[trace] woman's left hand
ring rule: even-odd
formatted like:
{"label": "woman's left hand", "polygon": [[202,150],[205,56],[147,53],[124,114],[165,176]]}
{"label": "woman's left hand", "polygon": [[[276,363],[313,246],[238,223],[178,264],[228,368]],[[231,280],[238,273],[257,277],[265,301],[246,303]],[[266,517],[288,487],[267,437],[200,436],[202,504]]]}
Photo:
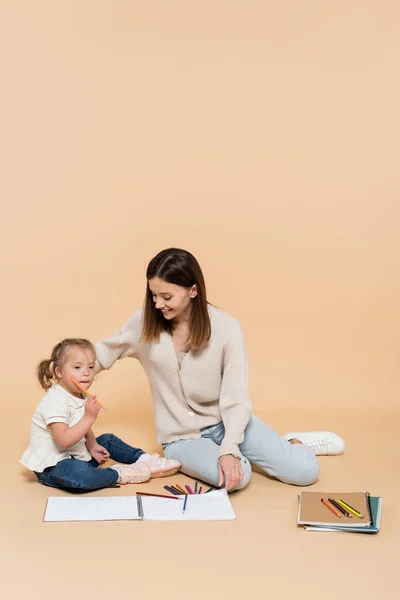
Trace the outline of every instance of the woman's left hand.
{"label": "woman's left hand", "polygon": [[219,458],[219,487],[223,484],[225,476],[225,487],[226,491],[230,490],[240,483],[243,477],[243,472],[240,459],[236,458],[232,455],[224,455]]}

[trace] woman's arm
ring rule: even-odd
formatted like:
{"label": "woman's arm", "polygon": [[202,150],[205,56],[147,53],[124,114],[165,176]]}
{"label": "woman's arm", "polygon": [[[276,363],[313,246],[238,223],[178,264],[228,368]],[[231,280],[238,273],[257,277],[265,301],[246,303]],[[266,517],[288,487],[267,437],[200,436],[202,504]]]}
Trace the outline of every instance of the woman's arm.
{"label": "woman's arm", "polygon": [[244,338],[238,322],[232,319],[229,336],[224,348],[222,382],[220,396],[220,409],[225,429],[225,436],[221,444],[220,456],[231,454],[235,456],[240,456],[239,444],[243,442],[245,429],[250,419],[252,412],[252,408],[248,393],[248,366]]}
{"label": "woman's arm", "polygon": [[139,346],[139,341],[141,336],[142,326],[141,318],[142,312],[141,308],[112,336],[97,343],[95,346],[97,360],[95,370],[98,372],[104,369],[109,369],[118,360],[127,357],[135,357]]}

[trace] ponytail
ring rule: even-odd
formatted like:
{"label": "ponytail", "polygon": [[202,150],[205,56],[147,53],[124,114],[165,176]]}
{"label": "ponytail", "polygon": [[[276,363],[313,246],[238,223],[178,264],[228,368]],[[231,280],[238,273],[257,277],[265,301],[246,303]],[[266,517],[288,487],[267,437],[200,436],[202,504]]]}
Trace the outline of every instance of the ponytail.
{"label": "ponytail", "polygon": [[37,367],[37,376],[40,384],[43,389],[47,391],[53,384],[55,379],[55,375],[52,368],[53,362],[51,359],[45,359],[40,362]]}

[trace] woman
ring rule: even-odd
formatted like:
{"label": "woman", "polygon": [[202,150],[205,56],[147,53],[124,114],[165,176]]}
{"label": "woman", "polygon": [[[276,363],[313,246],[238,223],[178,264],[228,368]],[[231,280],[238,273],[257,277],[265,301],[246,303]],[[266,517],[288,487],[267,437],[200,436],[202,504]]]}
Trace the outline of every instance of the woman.
{"label": "woman", "polygon": [[149,263],[146,274],[147,286],[144,309],[136,312],[114,336],[96,344],[97,371],[110,368],[117,360],[128,356],[137,358],[141,363],[149,379],[152,395],[158,438],[163,447],[166,458],[178,460],[184,473],[215,486],[224,485],[228,491],[245,487],[251,478],[251,464],[255,464],[267,473],[283,482],[302,486],[312,484],[318,478],[319,468],[316,454],[338,454],[344,450],[344,441],[338,436],[330,432],[292,433],[282,437],[254,416],[248,395],[246,350],[240,326],[234,318],[207,302],[205,282],[200,266],[194,256],[185,250],[171,248],[161,252]]}

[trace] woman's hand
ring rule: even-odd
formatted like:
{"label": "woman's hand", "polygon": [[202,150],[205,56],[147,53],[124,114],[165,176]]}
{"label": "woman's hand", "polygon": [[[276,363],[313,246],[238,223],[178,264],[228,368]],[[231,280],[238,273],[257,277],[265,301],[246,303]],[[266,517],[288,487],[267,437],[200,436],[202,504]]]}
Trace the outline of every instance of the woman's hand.
{"label": "woman's hand", "polygon": [[229,455],[224,455],[219,458],[219,488],[223,483],[225,477],[225,486],[226,492],[230,490],[240,483],[243,477],[243,472],[240,459],[228,454]]}

